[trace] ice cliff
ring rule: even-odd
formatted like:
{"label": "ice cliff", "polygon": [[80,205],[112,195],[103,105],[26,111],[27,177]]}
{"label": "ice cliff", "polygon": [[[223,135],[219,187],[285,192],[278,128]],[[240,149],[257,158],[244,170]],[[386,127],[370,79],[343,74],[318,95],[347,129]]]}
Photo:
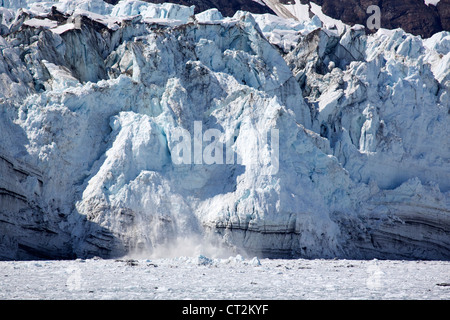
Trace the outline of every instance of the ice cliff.
{"label": "ice cliff", "polygon": [[[267,257],[450,259],[450,33],[444,31],[426,40],[399,30],[381,30],[369,36],[359,27],[327,28],[318,16],[297,21],[239,11],[232,18],[225,18],[216,9],[194,14],[194,8],[170,4],[154,4],[137,1],[122,1],[114,6],[99,0],[73,1],[0,1],[0,15],[0,259],[70,258],[95,256],[112,257],[131,253],[154,254],[193,244]],[[189,145],[180,153],[180,145]]]}

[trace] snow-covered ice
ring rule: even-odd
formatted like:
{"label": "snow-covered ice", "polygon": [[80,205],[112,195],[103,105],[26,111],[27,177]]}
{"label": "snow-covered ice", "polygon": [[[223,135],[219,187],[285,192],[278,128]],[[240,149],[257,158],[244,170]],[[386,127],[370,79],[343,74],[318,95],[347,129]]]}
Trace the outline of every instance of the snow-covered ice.
{"label": "snow-covered ice", "polygon": [[0,299],[22,300],[27,299],[64,300],[68,299],[111,300],[242,300],[348,300],[446,300],[450,299],[450,263],[435,261],[343,260],[277,260],[244,258],[240,256],[232,256],[228,258],[210,258],[201,255],[189,257],[182,256],[168,259],[128,259],[108,260],[96,259],[65,261],[21,261],[0,262]]}

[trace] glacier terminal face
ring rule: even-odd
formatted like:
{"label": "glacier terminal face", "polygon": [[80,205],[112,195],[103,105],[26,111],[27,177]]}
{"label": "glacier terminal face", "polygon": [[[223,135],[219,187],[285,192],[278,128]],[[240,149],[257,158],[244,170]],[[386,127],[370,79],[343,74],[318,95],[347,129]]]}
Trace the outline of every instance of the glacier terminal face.
{"label": "glacier terminal face", "polygon": [[114,257],[127,254],[162,255],[174,252],[187,254],[192,248],[218,254],[239,253],[263,257],[433,259],[450,260],[450,33],[442,32],[425,40],[399,30],[383,30],[368,36],[364,30],[343,25],[339,30],[324,28],[318,16],[298,21],[240,11],[225,19],[216,8],[195,15],[193,7],[170,4],[155,4],[138,1],[120,1],[116,6],[99,0],[53,2],[38,1],[2,2],[0,25],[0,245],[0,259],[54,259],[97,256]]}

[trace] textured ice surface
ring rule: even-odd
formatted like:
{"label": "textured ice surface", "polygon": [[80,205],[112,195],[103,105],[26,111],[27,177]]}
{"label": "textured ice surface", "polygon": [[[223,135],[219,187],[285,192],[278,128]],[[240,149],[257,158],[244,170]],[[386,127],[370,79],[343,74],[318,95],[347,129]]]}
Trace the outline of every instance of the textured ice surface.
{"label": "textured ice surface", "polygon": [[449,279],[449,263],[441,261],[337,260],[277,260],[236,257],[212,258],[202,255],[195,255],[191,257],[182,256],[170,259],[139,259],[101,260],[95,259],[68,261],[19,261],[0,262],[0,274],[2,287],[0,291],[0,299],[17,300],[27,299],[64,300],[162,300],[211,300],[346,300],[350,299],[373,300],[448,300],[450,296]]}
{"label": "textured ice surface", "polygon": [[[339,24],[335,30],[326,29],[331,24],[322,16],[300,21],[239,12],[232,18],[224,18],[215,9],[193,16],[193,8],[169,4],[156,5],[138,1],[121,1],[116,7],[97,0],[79,2],[59,1],[54,11],[48,3],[30,1],[19,6],[4,2],[5,10],[11,17],[2,21],[0,66],[0,188],[0,257],[4,259],[112,256],[141,252],[156,256],[187,249],[191,244],[200,243],[210,250],[225,250],[267,257],[309,257],[444,259],[450,258],[450,226],[449,57],[448,32],[423,40],[399,30],[381,30],[369,37],[364,31]],[[180,132],[189,138],[190,162],[174,162],[180,155]]]}

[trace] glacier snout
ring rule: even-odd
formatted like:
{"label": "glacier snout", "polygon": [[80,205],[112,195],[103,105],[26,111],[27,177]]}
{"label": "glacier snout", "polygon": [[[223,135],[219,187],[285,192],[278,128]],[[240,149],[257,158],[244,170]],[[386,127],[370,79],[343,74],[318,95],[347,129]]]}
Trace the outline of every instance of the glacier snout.
{"label": "glacier snout", "polygon": [[[0,192],[0,259],[63,258],[95,256],[113,257],[128,254],[157,254],[199,244],[198,250],[245,253],[268,257],[450,259],[449,146],[448,71],[448,49],[437,38],[426,41],[398,30],[367,35],[362,31],[348,28],[341,34],[320,27],[315,19],[290,31],[288,22],[280,32],[280,19],[240,12],[233,18],[223,18],[216,10],[192,17],[192,8],[146,4],[138,13],[133,1],[97,7],[96,12],[58,7],[43,13],[23,11],[1,29],[0,85]],[[295,38],[292,49],[267,34],[276,31]]]}

